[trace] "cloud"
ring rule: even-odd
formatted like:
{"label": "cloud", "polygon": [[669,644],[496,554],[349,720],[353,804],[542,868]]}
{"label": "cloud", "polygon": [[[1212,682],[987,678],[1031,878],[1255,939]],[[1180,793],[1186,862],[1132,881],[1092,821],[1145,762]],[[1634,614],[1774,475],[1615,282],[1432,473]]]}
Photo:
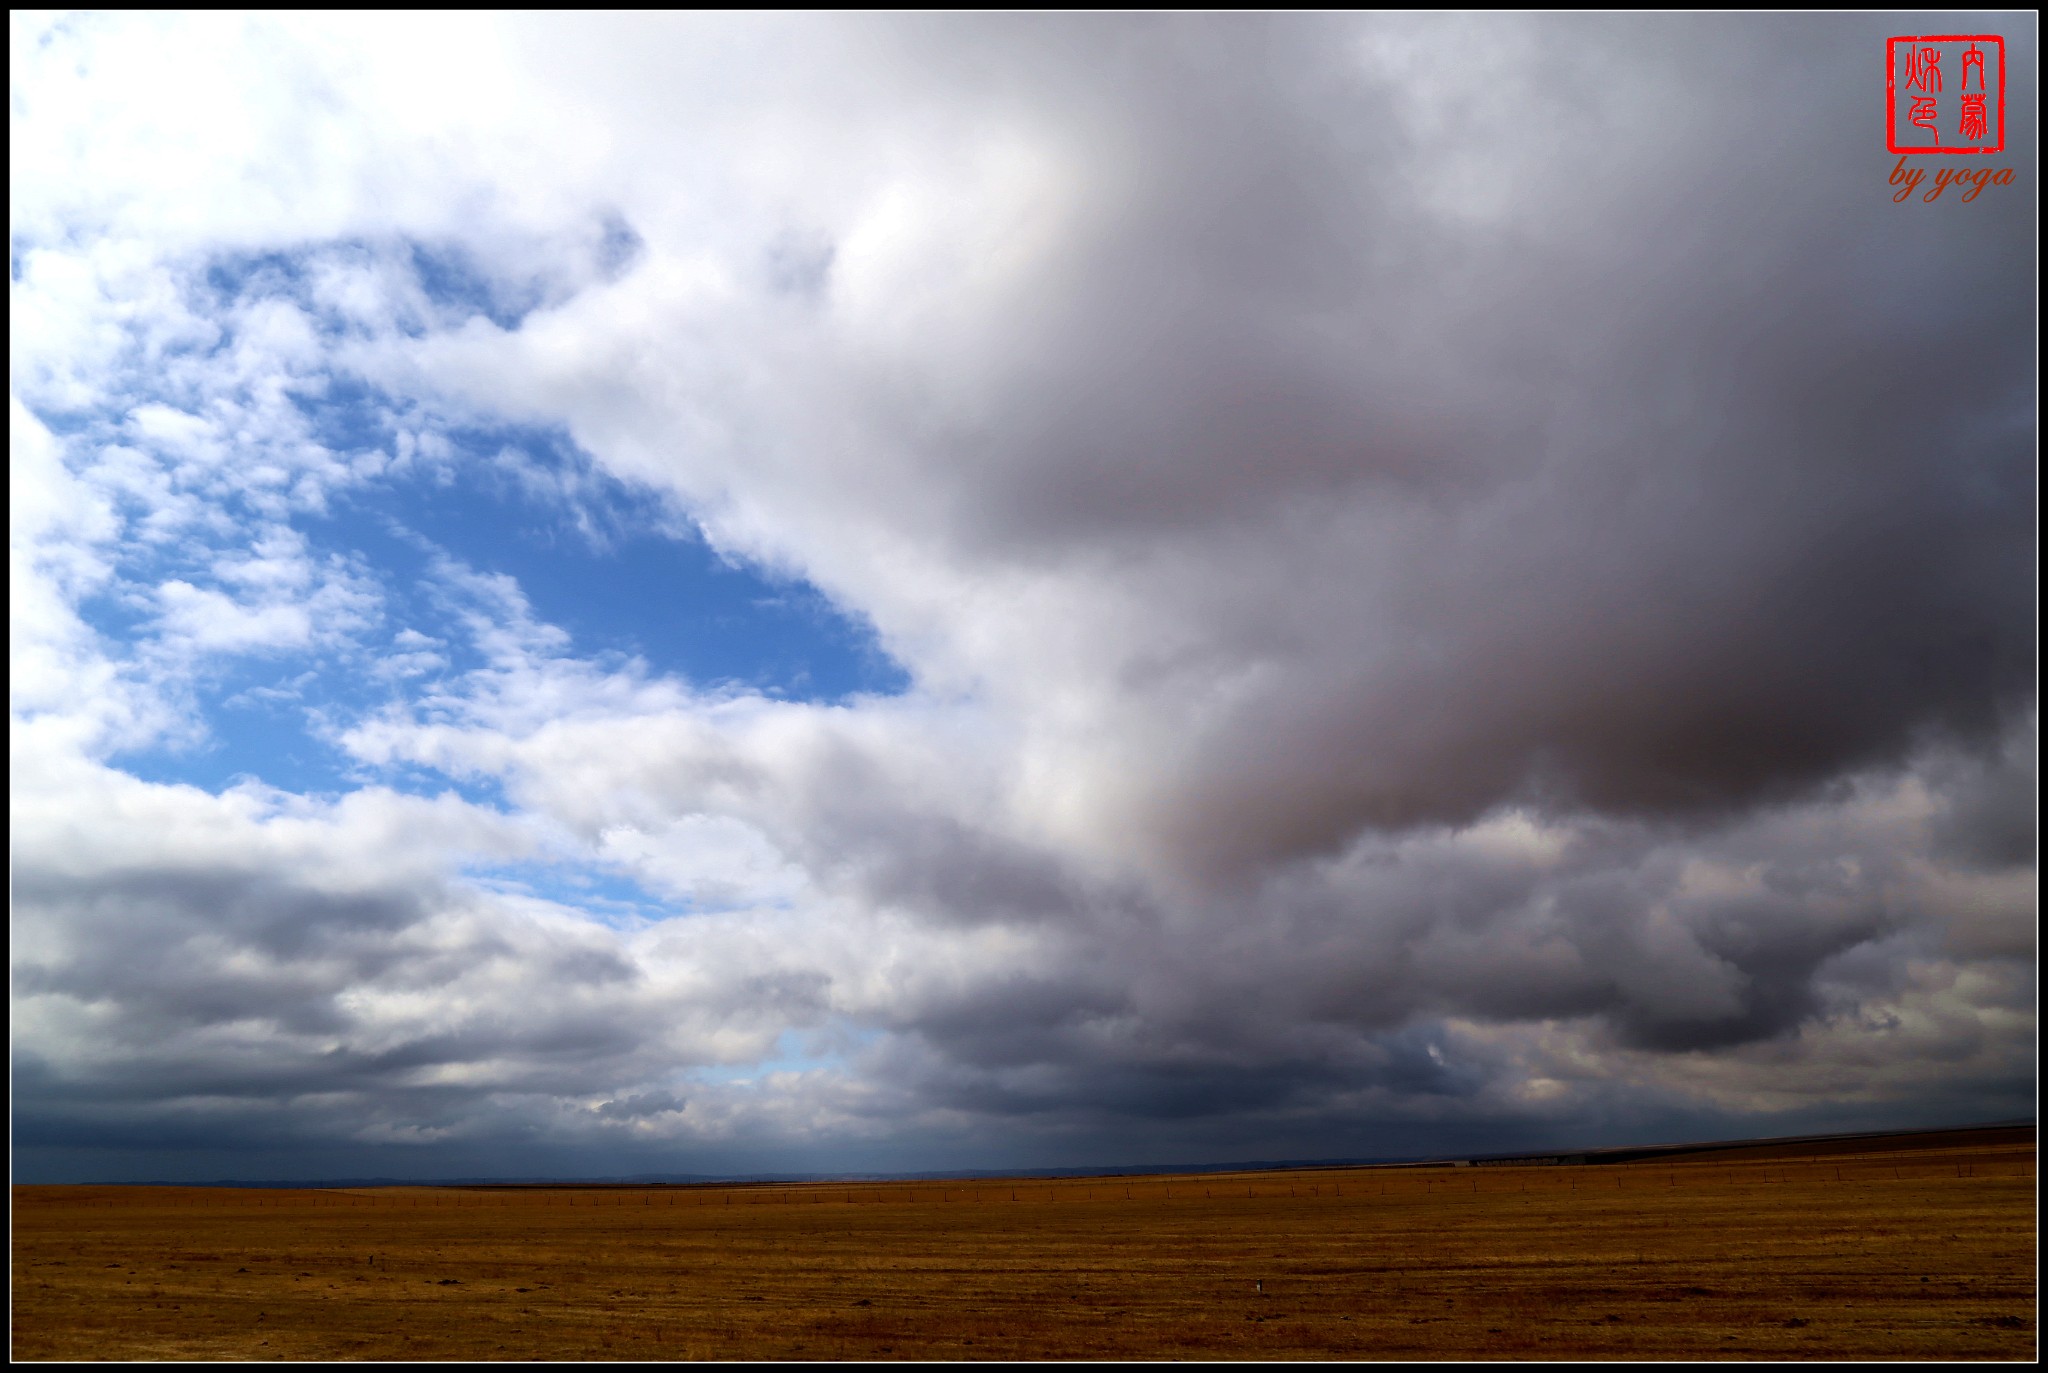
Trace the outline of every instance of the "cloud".
{"label": "cloud", "polygon": [[[1885,26],[1858,16],[1406,17],[213,19],[99,16],[15,22],[14,540],[18,1111],[51,1138],[144,1138],[150,1121],[263,1120],[264,1139],[572,1158],[643,1147],[867,1148],[887,1157],[1247,1148],[1300,1152],[1704,1123],[2012,1114],[2031,1080],[2035,726],[2032,219],[2022,198],[1894,204],[1869,92]],[[419,578],[308,533],[358,493],[463,474],[505,486],[604,553],[626,488],[733,562],[818,589],[905,668],[904,693],[781,701],[587,653],[518,584],[416,537]],[[259,659],[349,680],[317,712],[348,786],[325,799],[145,782],[111,767],[118,747],[205,734],[208,692]],[[491,885],[474,874],[493,861],[613,875],[661,919],[611,922],[561,884]],[[2013,110],[2033,107],[2032,26],[2013,24]],[[651,622],[680,614],[676,587],[629,585]],[[2010,162],[2032,165],[2031,123],[2014,118]]]}
{"label": "cloud", "polygon": [[[600,461],[693,498],[731,547],[792,563],[874,617],[887,642],[930,680],[971,684],[1037,724],[1087,797],[1076,820],[1091,831],[1130,817],[1167,858],[1254,863],[1334,846],[1363,826],[1465,820],[1516,799],[1655,813],[1707,812],[1790,795],[1859,765],[1898,760],[1926,727],[1984,736],[2031,688],[2027,323],[2008,290],[2027,246],[1999,213],[1954,223],[1952,243],[1865,203],[1850,93],[1864,72],[1817,26],[1784,22],[1680,62],[1682,26],[1624,25],[1620,37],[1507,27],[1492,36],[1517,97],[1583,65],[1567,33],[1606,53],[1645,108],[1589,178],[1569,162],[1616,117],[1609,103],[1568,106],[1540,137],[1503,97],[1429,142],[1407,128],[1383,73],[1312,26],[1227,24],[1136,39],[1145,63],[1094,61],[1037,32],[1013,62],[978,27],[911,27],[878,57],[918,97],[958,102],[958,133],[929,135],[924,160],[878,169],[872,198],[813,207],[834,247],[826,310],[787,312],[700,269],[644,272],[540,314],[520,330],[424,339],[417,351],[432,373],[501,405],[548,396]],[[1427,193],[1437,167],[1479,146],[1530,198],[1514,224],[1445,210]],[[1242,40],[1264,45],[1296,81],[1181,79]],[[1793,59],[1806,63],[1807,102],[1789,119],[1759,94]],[[918,75],[918,69],[1003,71],[986,96]],[[643,234],[673,260],[696,223],[647,220]],[[716,338],[784,360],[771,374],[736,372]],[[859,153],[816,124],[795,144],[821,162]],[[1452,106],[1490,77],[1475,73],[1442,98]],[[1763,191],[1727,204],[1735,177]],[[650,384],[616,381],[624,357]]]}

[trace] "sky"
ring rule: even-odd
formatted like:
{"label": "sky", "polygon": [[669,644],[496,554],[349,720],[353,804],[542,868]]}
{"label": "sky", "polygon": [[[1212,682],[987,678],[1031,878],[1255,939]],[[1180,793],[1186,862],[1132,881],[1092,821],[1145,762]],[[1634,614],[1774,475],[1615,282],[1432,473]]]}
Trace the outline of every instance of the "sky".
{"label": "sky", "polygon": [[[12,1162],[18,1182],[895,1171],[1407,1156],[1958,1123],[2032,1116],[2036,1067],[2036,18],[2005,14],[2008,148],[1973,161],[1885,151],[1885,38],[1964,22],[1896,16],[826,15],[34,15],[10,15]],[[2008,182],[1925,193],[1952,166],[2013,170]]]}

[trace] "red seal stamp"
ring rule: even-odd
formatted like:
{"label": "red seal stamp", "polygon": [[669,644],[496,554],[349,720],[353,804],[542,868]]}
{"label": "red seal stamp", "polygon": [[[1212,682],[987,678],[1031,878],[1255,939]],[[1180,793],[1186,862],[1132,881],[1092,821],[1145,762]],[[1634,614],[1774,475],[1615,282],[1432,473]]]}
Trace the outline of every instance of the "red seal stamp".
{"label": "red seal stamp", "polygon": [[1887,39],[1888,150],[1895,153],[1940,154],[1991,154],[2003,151],[2005,127],[2005,47],[2000,35],[1955,35],[1898,36]]}

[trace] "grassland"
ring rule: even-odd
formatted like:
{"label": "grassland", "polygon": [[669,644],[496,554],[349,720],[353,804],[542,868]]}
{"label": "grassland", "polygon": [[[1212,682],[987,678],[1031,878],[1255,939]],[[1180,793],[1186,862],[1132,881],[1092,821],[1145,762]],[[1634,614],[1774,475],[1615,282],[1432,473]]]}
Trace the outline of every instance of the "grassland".
{"label": "grassland", "polygon": [[759,1187],[407,1189],[327,1191],[19,1186],[14,1188],[12,1354],[18,1359],[1507,1358],[2031,1359],[2035,1352],[2035,1156],[2031,1131],[1969,1142],[1810,1156],[1718,1154],[1615,1166],[1367,1169],[1137,1179]]}

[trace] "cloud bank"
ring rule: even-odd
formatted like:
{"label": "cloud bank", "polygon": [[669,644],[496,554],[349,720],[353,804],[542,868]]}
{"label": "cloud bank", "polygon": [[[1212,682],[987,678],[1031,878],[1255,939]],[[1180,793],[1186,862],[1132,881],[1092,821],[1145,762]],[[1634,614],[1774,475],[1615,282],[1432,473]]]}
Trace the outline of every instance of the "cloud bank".
{"label": "cloud bank", "polygon": [[[2033,21],[2008,22],[2013,188],[1896,204],[1876,114],[1885,24],[1851,16],[1555,18],[1184,17],[13,20],[14,1139],[24,1177],[944,1167],[1391,1152],[2024,1115],[2032,1105],[2035,861]],[[541,579],[482,568],[439,533],[466,482],[616,569],[601,601],[659,633],[687,623],[694,582],[631,571],[622,540],[689,542],[862,628],[901,681],[833,694],[708,677],[604,650],[537,608]],[[250,768],[207,781],[190,762],[254,719]]]}

